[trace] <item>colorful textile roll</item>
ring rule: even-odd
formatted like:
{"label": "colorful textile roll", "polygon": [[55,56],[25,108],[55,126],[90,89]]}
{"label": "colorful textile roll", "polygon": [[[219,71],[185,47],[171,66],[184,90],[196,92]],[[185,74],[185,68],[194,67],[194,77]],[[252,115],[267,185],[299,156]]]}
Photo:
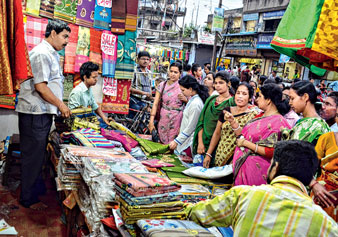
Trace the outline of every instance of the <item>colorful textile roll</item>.
{"label": "colorful textile roll", "polygon": [[37,17],[39,16],[41,0],[27,0],[26,3],[26,14],[32,15],[33,16],[37,16]]}
{"label": "colorful textile roll", "polygon": [[74,74],[75,72],[74,68],[75,66],[76,53],[77,45],[78,38],[79,26],[73,24],[69,24],[69,26],[71,29],[70,38],[69,36],[69,41],[65,49],[65,56],[64,73],[70,73]]}
{"label": "colorful textile roll", "polygon": [[93,26],[94,18],[95,2],[92,0],[79,0],[78,3],[76,18],[76,24],[80,25],[81,26],[89,27],[89,28]]}
{"label": "colorful textile roll", "polygon": [[94,21],[93,26],[96,28],[106,30],[110,30],[111,20],[111,13],[112,9],[110,8],[100,6],[97,4],[97,0],[96,0],[94,16]]}
{"label": "colorful textile roll", "polygon": [[90,47],[89,60],[99,65],[99,73],[102,73],[102,62],[101,45],[101,39],[102,31],[97,30],[93,28],[90,28]]}
{"label": "colorful textile roll", "polygon": [[137,25],[137,16],[138,4],[138,0],[130,0],[126,1],[126,24],[125,29],[131,31],[136,31]]}
{"label": "colorful textile roll", "polygon": [[118,37],[117,56],[117,60],[115,74],[115,78],[118,79],[127,79],[132,80],[134,76],[134,66],[136,58],[136,32],[127,31],[126,30],[125,35],[119,35]]}
{"label": "colorful textile roll", "polygon": [[29,16],[27,16],[27,20],[25,25],[26,29],[25,28],[26,36],[26,42],[28,51],[30,51],[42,41],[45,37],[45,33],[46,27],[48,23],[48,19],[44,18],[37,18]]}
{"label": "colorful textile roll", "polygon": [[112,11],[111,28],[111,32],[115,34],[123,35],[125,33],[126,17],[126,0],[112,0]]}
{"label": "colorful textile roll", "polygon": [[75,23],[76,17],[77,8],[77,4],[78,0],[59,0],[55,2],[54,13],[54,18],[58,19],[72,23]]}
{"label": "colorful textile roll", "polygon": [[103,100],[101,106],[102,111],[108,113],[128,114],[129,112],[130,89],[131,85],[131,80],[117,80],[117,96],[103,96]]}
{"label": "colorful textile roll", "polygon": [[43,0],[45,1],[41,1],[40,12],[40,16],[49,18],[53,19],[54,13],[55,0]]}
{"label": "colorful textile roll", "polygon": [[102,34],[101,39],[102,60],[102,76],[114,77],[115,75],[115,70],[117,55],[117,51],[116,53],[117,47],[117,36],[108,31],[104,31]]}

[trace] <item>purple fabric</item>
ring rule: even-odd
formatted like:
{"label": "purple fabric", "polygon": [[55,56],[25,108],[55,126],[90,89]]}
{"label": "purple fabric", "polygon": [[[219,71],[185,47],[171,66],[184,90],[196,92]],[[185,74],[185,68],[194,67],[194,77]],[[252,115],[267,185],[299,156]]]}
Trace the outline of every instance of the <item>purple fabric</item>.
{"label": "purple fabric", "polygon": [[135,148],[138,144],[138,142],[126,136],[112,130],[106,130],[101,128],[101,135],[105,137],[105,138],[109,140],[118,141],[122,144],[126,151],[131,152],[132,148]]}
{"label": "purple fabric", "polygon": [[95,2],[96,1],[90,0],[80,0],[82,1],[78,1],[77,11],[76,20],[76,24],[87,27],[93,27],[94,18]]}

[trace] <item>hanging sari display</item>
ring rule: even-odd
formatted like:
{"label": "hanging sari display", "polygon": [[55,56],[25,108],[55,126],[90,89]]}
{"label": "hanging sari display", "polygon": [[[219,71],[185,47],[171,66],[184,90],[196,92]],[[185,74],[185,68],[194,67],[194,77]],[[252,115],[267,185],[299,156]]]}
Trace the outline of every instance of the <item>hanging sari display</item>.
{"label": "hanging sari display", "polygon": [[65,58],[64,69],[64,73],[70,73],[74,74],[75,73],[74,66],[75,68],[75,63],[77,44],[78,36],[79,26],[72,24],[67,25],[71,28],[71,32],[70,34],[68,43],[66,47],[65,48]]}
{"label": "hanging sari display", "polygon": [[108,31],[104,31],[102,34],[101,39],[102,60],[102,76],[114,77],[115,75],[115,70],[117,55],[116,48],[117,50],[117,36]]}
{"label": "hanging sari display", "polygon": [[37,18],[29,16],[27,16],[26,21],[25,27],[26,37],[26,42],[28,51],[30,51],[36,46],[44,39],[46,27],[48,23],[48,19],[44,18]]}
{"label": "hanging sari display", "polygon": [[52,19],[53,19],[54,13],[55,0],[43,0],[42,2],[41,0],[40,12],[40,16],[45,17]]}
{"label": "hanging sari display", "polygon": [[79,3],[78,4],[76,18],[76,24],[87,27],[89,27],[89,28],[93,26],[94,19],[95,1],[93,0],[81,0],[77,2]]}
{"label": "hanging sari display", "polygon": [[311,71],[319,76],[323,76],[327,70],[322,69],[310,64],[310,60],[299,53],[297,51],[307,48],[311,48],[314,41],[315,33],[317,26],[321,10],[324,0],[305,1],[291,0],[285,13],[279,25],[275,35],[271,43],[271,47],[275,50],[280,53],[288,56],[292,58],[297,62],[302,65],[308,67]]}
{"label": "hanging sari display", "polygon": [[16,0],[7,0],[7,4],[8,8],[7,10],[8,14],[7,18],[8,22],[8,50],[11,68],[13,88],[13,91],[9,94],[11,94],[15,91],[19,90],[20,83],[29,78],[33,76],[27,49],[24,36],[24,27],[22,23],[23,22],[22,7],[21,2]]}
{"label": "hanging sari display", "polygon": [[57,0],[54,9],[54,17],[55,19],[59,19],[70,23],[75,23],[77,8],[77,0]]}
{"label": "hanging sari display", "polygon": [[134,66],[136,58],[136,32],[127,31],[126,30],[125,35],[119,35],[118,37],[117,54],[117,60],[115,72],[115,78],[118,79],[133,79],[134,71]]}
{"label": "hanging sari display", "polygon": [[89,60],[89,56],[90,36],[90,29],[82,26],[79,26],[78,36],[76,52],[75,65],[75,69],[74,67],[75,72],[80,72],[80,69],[81,65]]}
{"label": "hanging sari display", "polygon": [[126,1],[126,24],[125,29],[131,31],[136,31],[137,23],[137,16],[138,4],[138,0],[130,0]]}
{"label": "hanging sari display", "polygon": [[309,58],[311,64],[326,69],[333,71],[338,71],[338,35],[337,31],[338,23],[338,6],[335,0],[325,0],[320,15],[313,43],[311,50],[303,53],[302,55]]}
{"label": "hanging sari display", "polygon": [[125,33],[126,17],[126,2],[128,1],[122,0],[112,0],[112,13],[111,32],[117,34],[123,34]]}
{"label": "hanging sari display", "polygon": [[101,44],[101,39],[102,31],[97,30],[93,28],[91,28],[90,31],[90,46],[89,61],[93,62],[99,65],[99,73],[102,73],[102,63]]}
{"label": "hanging sari display", "polygon": [[96,1],[94,16],[94,21],[93,26],[96,28],[106,30],[110,30],[111,18],[111,13],[112,9],[107,7],[100,6],[97,4],[97,0]]}
{"label": "hanging sari display", "polygon": [[33,16],[37,16],[38,17],[39,15],[41,0],[27,0],[26,3],[26,13]]}
{"label": "hanging sari display", "polygon": [[128,114],[129,112],[129,103],[130,95],[129,91],[131,86],[131,80],[117,80],[117,96],[108,96],[104,95],[101,107],[102,111],[108,113]]}

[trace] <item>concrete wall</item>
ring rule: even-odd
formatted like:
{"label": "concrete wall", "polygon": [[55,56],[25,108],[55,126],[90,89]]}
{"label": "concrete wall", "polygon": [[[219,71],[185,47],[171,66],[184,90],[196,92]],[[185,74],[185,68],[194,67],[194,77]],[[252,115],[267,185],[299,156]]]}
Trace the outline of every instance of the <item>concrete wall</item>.
{"label": "concrete wall", "polygon": [[257,12],[272,11],[276,11],[280,9],[285,9],[289,2],[289,0],[243,0],[243,13]]}
{"label": "concrete wall", "polygon": [[[19,133],[18,124],[18,113],[13,110],[5,109],[1,109],[0,107],[0,140],[4,140],[7,136],[10,136],[14,134],[18,134]],[[102,78],[99,78],[99,79],[96,85],[92,88],[95,99],[97,103],[102,103],[102,99],[103,95],[102,90]]]}

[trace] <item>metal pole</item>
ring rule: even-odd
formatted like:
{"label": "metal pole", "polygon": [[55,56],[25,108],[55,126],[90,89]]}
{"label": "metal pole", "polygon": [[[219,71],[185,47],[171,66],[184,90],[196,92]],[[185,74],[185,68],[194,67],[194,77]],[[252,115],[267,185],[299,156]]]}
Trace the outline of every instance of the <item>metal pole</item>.
{"label": "metal pole", "polygon": [[[217,42],[217,32],[215,32],[215,37],[213,49],[211,64],[211,68],[215,73],[216,69],[216,58]],[[222,6],[222,0],[219,0],[219,6],[217,7],[221,8]]]}
{"label": "metal pole", "polygon": [[185,4],[184,9],[185,7],[185,13],[183,19],[182,29],[182,33],[181,40],[183,38],[185,26],[185,18],[187,10],[186,11],[186,6],[187,0],[185,0]]}

